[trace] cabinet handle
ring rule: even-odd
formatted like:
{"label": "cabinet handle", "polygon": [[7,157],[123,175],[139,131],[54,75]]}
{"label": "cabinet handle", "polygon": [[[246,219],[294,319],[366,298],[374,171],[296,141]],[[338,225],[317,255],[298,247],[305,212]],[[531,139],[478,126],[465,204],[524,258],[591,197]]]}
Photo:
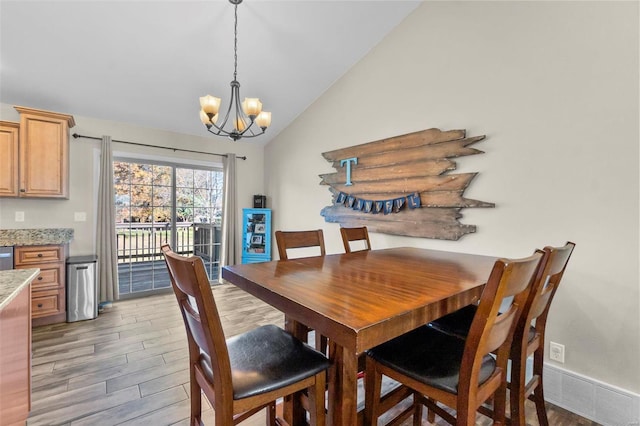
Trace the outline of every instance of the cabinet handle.
{"label": "cabinet handle", "polygon": [[38,308],[42,308],[43,307],[43,303],[42,305],[41,303],[37,305]]}
{"label": "cabinet handle", "polygon": [[43,255],[42,253],[38,253],[37,256],[38,257],[40,258],[44,256]]}
{"label": "cabinet handle", "polygon": [[27,191],[24,189],[20,189],[20,192],[24,192],[23,193]]}

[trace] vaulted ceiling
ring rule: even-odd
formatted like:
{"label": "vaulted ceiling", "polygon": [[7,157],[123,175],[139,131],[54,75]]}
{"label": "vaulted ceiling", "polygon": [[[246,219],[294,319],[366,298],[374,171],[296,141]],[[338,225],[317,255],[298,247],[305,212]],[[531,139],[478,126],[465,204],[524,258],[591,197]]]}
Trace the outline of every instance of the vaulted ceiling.
{"label": "vaulted ceiling", "polygon": [[[53,0],[46,1],[0,0],[0,102],[128,123],[193,135],[209,136],[198,117],[198,98],[206,94],[222,97],[223,106],[228,102],[233,70],[233,5],[224,0],[192,1],[187,0],[85,1]],[[238,77],[241,97],[260,97],[266,109],[274,115],[268,134],[250,143],[266,143],[285,128],[419,5],[421,1],[325,1],[299,0],[291,1],[246,0],[238,6]]]}

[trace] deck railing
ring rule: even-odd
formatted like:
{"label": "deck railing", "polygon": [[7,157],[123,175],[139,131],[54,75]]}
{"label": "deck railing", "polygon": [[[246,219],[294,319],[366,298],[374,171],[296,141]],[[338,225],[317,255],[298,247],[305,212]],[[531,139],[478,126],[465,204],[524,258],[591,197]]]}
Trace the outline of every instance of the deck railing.
{"label": "deck railing", "polygon": [[[116,225],[117,253],[118,263],[129,263],[162,260],[161,246],[166,243],[171,243],[171,235],[172,229],[170,223],[123,223]],[[216,224],[202,223],[181,222],[176,224],[176,244],[172,248],[175,252],[186,255],[198,255],[209,261],[218,262],[220,250],[220,225]]]}

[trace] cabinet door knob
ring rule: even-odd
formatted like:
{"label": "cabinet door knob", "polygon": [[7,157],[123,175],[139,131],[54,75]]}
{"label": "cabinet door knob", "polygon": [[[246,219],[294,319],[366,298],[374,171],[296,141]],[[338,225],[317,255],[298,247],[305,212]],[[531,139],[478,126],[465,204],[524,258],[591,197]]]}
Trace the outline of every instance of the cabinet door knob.
{"label": "cabinet door knob", "polygon": [[20,189],[20,192],[24,192],[23,193],[27,191],[24,189]]}
{"label": "cabinet door knob", "polygon": [[42,280],[43,278],[44,277],[40,276],[39,275],[38,280]]}
{"label": "cabinet door knob", "polygon": [[42,308],[43,307],[43,303],[42,305],[41,303],[37,305],[38,308]]}
{"label": "cabinet door knob", "polygon": [[38,253],[37,256],[38,257],[40,258],[44,256],[43,255],[42,253]]}

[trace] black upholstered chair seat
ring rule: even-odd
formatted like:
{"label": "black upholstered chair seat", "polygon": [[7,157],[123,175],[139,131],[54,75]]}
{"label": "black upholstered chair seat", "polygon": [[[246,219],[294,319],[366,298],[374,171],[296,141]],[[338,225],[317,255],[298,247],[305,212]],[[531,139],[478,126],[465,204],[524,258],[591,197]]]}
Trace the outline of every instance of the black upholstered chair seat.
{"label": "black upholstered chair seat", "polygon": [[[465,342],[457,337],[443,333],[426,326],[423,326],[369,350],[367,354],[379,363],[395,370],[405,375],[428,385],[456,394],[458,385],[459,373]],[[479,377],[479,384],[484,383],[496,369],[495,359],[488,354],[483,360]]]}
{"label": "black upholstered chair seat", "polygon": [[[240,399],[257,395],[281,388],[312,376],[327,368],[330,364],[329,360],[320,353],[292,336],[281,328],[273,325],[267,325],[230,338],[226,340],[230,359],[234,399]],[[204,374],[212,381],[211,361],[206,354],[202,354],[200,360]]]}
{"label": "black upholstered chair seat", "polygon": [[461,339],[466,339],[471,324],[477,310],[477,305],[469,305],[429,323],[429,326],[437,330],[457,337]]}
{"label": "black upholstered chair seat", "polygon": [[[434,329],[459,338],[464,340],[468,336],[469,330],[477,309],[477,305],[469,305],[454,312],[429,323],[429,326]],[[529,332],[528,341],[532,341],[536,334],[536,330],[534,326],[530,326]]]}

